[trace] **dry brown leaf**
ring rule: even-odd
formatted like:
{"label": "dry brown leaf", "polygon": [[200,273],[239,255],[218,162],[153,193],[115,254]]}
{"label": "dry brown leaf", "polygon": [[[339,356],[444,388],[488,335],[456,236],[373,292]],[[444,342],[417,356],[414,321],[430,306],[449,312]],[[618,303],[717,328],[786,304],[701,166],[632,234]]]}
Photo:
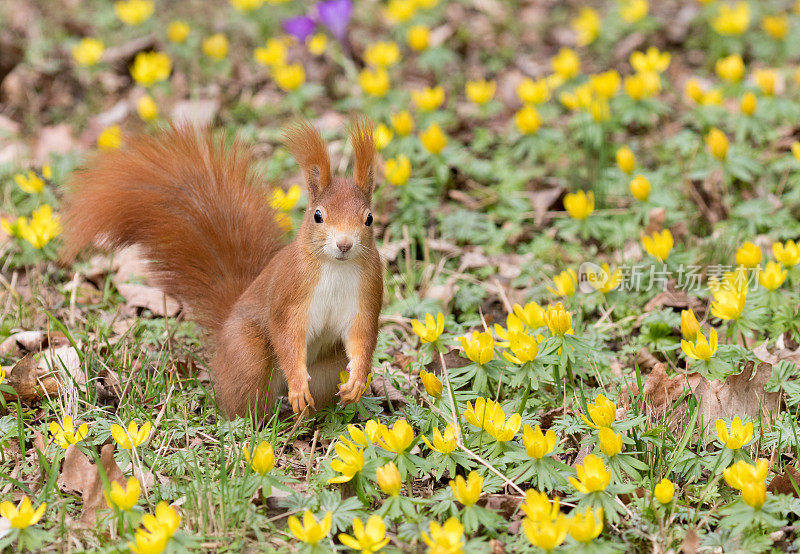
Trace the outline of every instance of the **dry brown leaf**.
{"label": "dry brown leaf", "polygon": [[42,165],[48,163],[51,153],[62,154],[67,154],[73,149],[74,143],[71,127],[65,123],[52,126],[47,126],[40,129],[38,133],[38,140],[35,147],[34,157],[36,165]]}
{"label": "dry brown leaf", "polygon": [[82,369],[81,359],[77,350],[71,346],[63,346],[61,347],[48,349],[42,352],[38,361],[38,368],[41,374],[57,373],[65,377],[63,381],[70,384],[74,383],[78,386],[82,386],[86,384],[86,376]]}
{"label": "dry brown leaf", "polygon": [[682,554],[696,554],[698,551],[700,543],[700,539],[699,535],[696,530],[692,529],[687,530],[681,549]]}
{"label": "dry brown leaf", "polygon": [[700,425],[706,434],[711,436],[715,434],[714,423],[717,419],[749,416],[756,419],[762,416],[764,421],[769,420],[769,414],[779,410],[781,398],[779,393],[767,393],[764,388],[772,373],[772,365],[764,362],[760,363],[755,367],[752,361],[747,363],[742,371],[738,374],[729,376],[725,381],[702,379],[694,393],[699,403],[700,417]]}
{"label": "dry brown leaf", "polygon": [[60,332],[55,332],[37,331],[22,331],[12,334],[0,343],[0,355],[20,356],[25,352],[38,352],[49,347],[57,347],[69,345],[68,340],[64,334]]}
{"label": "dry brown leaf", "polygon": [[[57,482],[60,489],[65,492],[81,494],[83,505],[80,520],[83,524],[92,525],[96,519],[98,510],[106,506],[103,481],[97,466],[91,462],[87,456],[74,445],[70,445],[66,452],[63,466]],[[126,481],[114,458],[115,447],[112,443],[102,446],[100,460],[109,484],[114,481],[125,487]]]}
{"label": "dry brown leaf", "polygon": [[180,306],[178,302],[171,297],[165,295],[160,289],[148,285],[144,285],[125,283],[121,283],[116,285],[120,293],[125,298],[127,306],[135,308],[144,308],[149,310],[156,315],[169,317],[173,317],[178,313]]}
{"label": "dry brown leaf", "polygon": [[[31,353],[27,354],[12,367],[6,370],[7,376],[6,383],[14,389],[21,400],[28,404],[35,402],[46,396],[58,396],[61,386],[57,377],[49,371],[43,372],[39,367],[38,362]],[[5,400],[16,400],[16,395],[4,392]]]}
{"label": "dry brown leaf", "polygon": [[663,418],[676,401],[688,390],[694,391],[703,379],[698,373],[688,374],[678,374],[673,377],[669,377],[666,372],[666,365],[658,362],[645,380],[642,393],[644,404],[643,408],[649,411],[652,416],[657,419]]}
{"label": "dry brown leaf", "polygon": [[787,465],[783,474],[774,477],[767,488],[768,491],[774,494],[781,494],[790,495],[796,497],[800,496],[797,491],[800,490],[800,472],[793,467]]}

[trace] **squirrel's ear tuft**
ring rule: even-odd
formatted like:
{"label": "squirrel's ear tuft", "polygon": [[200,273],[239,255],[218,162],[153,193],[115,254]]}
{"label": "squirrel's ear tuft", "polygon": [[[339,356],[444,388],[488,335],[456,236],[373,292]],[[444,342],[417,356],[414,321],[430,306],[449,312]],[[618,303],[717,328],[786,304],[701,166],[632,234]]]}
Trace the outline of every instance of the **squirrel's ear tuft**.
{"label": "squirrel's ear tuft", "polygon": [[329,156],[326,145],[319,133],[308,121],[302,121],[287,129],[284,133],[284,143],[289,151],[299,164],[303,172],[309,192],[312,198],[317,196],[321,191],[331,183],[331,173]]}
{"label": "squirrel's ear tuft", "polygon": [[374,187],[375,179],[375,146],[373,136],[373,124],[366,116],[359,116],[351,124],[349,132],[354,154],[354,169],[353,176],[355,184],[363,190],[369,195],[371,195]]}

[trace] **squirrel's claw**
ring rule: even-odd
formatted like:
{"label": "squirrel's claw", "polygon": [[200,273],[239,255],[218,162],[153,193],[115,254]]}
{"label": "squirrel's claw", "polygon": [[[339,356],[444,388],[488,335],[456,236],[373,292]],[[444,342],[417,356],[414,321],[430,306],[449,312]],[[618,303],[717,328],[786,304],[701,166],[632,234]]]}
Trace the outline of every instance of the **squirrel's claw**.
{"label": "squirrel's claw", "polygon": [[346,404],[357,402],[361,397],[366,386],[366,378],[357,374],[358,372],[352,370],[352,362],[348,364],[347,369],[350,374],[347,382],[340,386],[338,393],[343,403]]}
{"label": "squirrel's claw", "polygon": [[307,381],[293,390],[290,390],[288,395],[291,406],[294,413],[298,414],[304,411],[309,406],[315,410],[314,398],[311,395]]}

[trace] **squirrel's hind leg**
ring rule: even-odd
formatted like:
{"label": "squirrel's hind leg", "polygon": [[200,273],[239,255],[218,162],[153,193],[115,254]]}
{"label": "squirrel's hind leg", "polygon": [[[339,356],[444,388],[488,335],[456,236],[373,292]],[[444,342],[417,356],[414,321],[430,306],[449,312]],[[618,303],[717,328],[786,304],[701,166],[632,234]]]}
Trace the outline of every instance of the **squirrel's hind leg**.
{"label": "squirrel's hind leg", "polygon": [[251,416],[257,421],[262,421],[272,413],[278,397],[287,394],[286,384],[279,372],[273,370],[275,363],[274,355],[261,328],[255,322],[233,317],[226,322],[220,332],[211,366],[215,390],[219,404],[229,418]]}

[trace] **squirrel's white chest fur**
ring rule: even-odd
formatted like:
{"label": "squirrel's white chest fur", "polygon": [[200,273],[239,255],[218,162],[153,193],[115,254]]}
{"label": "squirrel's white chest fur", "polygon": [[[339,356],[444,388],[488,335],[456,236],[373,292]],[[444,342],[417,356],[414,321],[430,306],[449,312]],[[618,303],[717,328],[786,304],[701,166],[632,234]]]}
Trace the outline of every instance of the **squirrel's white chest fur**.
{"label": "squirrel's white chest fur", "polygon": [[309,316],[306,335],[307,355],[307,363],[312,363],[321,347],[346,338],[350,328],[358,312],[359,294],[359,283],[361,276],[361,268],[357,263],[329,261],[322,264],[319,280],[314,291],[308,310]]}

